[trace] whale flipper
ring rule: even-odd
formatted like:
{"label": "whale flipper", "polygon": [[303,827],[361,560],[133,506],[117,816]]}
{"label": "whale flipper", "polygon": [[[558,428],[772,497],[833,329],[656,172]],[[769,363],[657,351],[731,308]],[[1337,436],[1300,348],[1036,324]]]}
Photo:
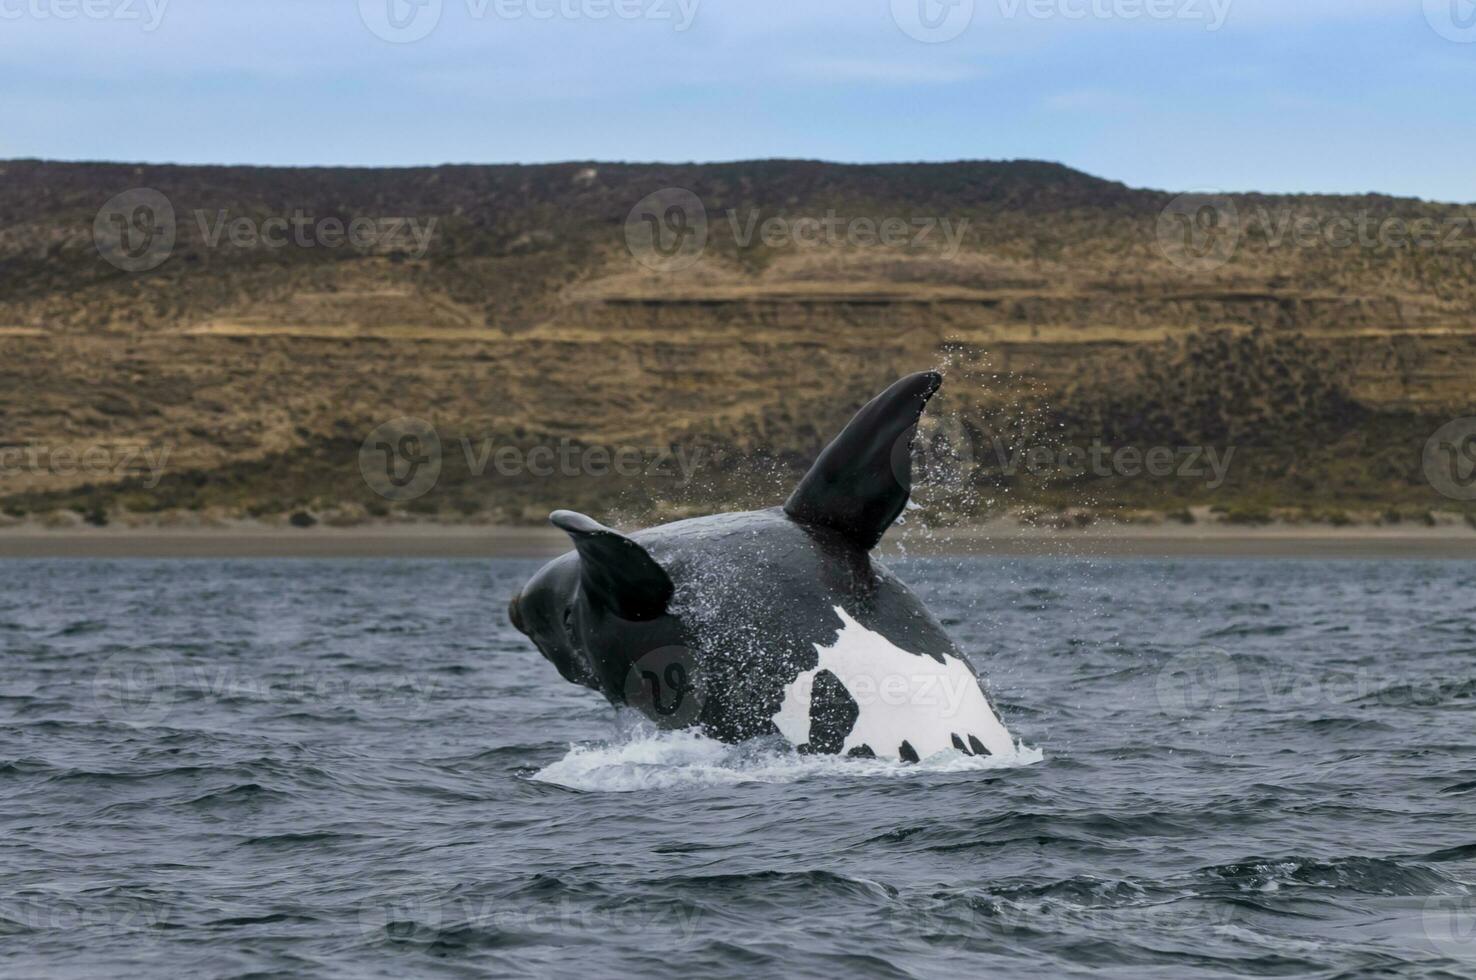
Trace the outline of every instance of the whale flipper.
{"label": "whale flipper", "polygon": [[561,510],[550,514],[550,523],[568,533],[572,539],[580,559],[580,583],[592,605],[603,607],[623,619],[637,622],[653,620],[663,615],[674,592],[674,586],[666,571],[637,542],[579,513]]}
{"label": "whale flipper", "polygon": [[911,448],[918,420],[928,401],[941,385],[943,377],[935,372],[924,372],[901,379],[864,406],[822,453],[784,505],[785,512],[796,521],[837,530],[861,550],[871,550],[904,509],[910,496],[912,471]]}

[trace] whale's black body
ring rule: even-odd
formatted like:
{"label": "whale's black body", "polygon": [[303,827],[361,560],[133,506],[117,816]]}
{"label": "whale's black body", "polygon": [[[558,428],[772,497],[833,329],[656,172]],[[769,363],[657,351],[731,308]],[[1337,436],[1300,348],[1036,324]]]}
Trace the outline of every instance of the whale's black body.
{"label": "whale's black body", "polygon": [[[511,602],[510,617],[567,679],[597,689],[613,703],[633,706],[664,727],[697,727],[730,743],[780,732],[776,719],[787,702],[790,736],[802,751],[841,752],[864,706],[873,723],[886,706],[872,703],[854,677],[867,655],[887,657],[887,672],[911,676],[949,671],[955,680],[965,661],[934,616],[869,552],[906,505],[911,485],[911,445],[919,415],[942,381],[935,373],[905,377],[867,405],[824,452],[783,508],[688,519],[625,536],[574,512],[556,512],[550,520],[571,535],[577,549],[546,565]],[[972,755],[1001,751],[1003,728],[972,676],[974,711],[939,720],[953,746]],[[920,750],[910,742],[936,744],[940,734],[915,702],[896,711],[910,712],[896,744],[852,744],[850,753],[916,761]],[[818,669],[822,648],[838,645],[843,628],[857,652],[846,654],[857,669]],[[795,723],[795,704],[808,713],[808,729]],[[794,686],[805,672],[814,672],[812,685]],[[905,724],[921,728],[908,741]]]}

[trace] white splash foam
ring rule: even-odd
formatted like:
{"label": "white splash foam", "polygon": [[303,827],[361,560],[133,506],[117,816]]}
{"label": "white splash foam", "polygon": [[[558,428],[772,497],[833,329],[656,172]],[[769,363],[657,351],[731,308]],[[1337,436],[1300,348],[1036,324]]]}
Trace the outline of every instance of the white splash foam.
{"label": "white splash foam", "polygon": [[1024,767],[1043,761],[1042,750],[1023,747],[1004,755],[971,758],[951,749],[914,765],[878,759],[849,759],[837,756],[801,755],[786,746],[777,748],[773,741],[729,745],[690,731],[644,732],[626,741],[591,746],[573,745],[565,756],[534,774],[531,779],[582,791],[618,792],[730,786],[748,783],[786,784],[814,778],[913,778],[935,774],[964,773]]}
{"label": "white splash foam", "polygon": [[857,705],[859,714],[842,747],[842,753],[865,744],[880,758],[896,760],[905,739],[922,759],[954,750],[954,734],[967,743],[970,735],[977,737],[993,756],[1009,756],[1017,751],[1016,743],[995,713],[972,670],[961,659],[945,656],[943,662],[902,650],[880,634],[865,628],[838,606],[834,610],[842,623],[832,647],[815,646],[820,658],[817,667],[800,675],[786,688],[784,699],[772,721],[790,742],[798,746],[810,741],[810,708],[814,681],[821,671],[829,671],[839,679]]}

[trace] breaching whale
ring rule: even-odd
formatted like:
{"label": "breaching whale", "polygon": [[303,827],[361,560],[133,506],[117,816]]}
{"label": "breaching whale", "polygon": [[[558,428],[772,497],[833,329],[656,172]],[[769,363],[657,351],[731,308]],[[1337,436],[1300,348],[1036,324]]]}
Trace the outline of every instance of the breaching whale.
{"label": "breaching whale", "polygon": [[943,380],[928,371],[901,379],[866,405],[822,453],[783,507],[685,520],[625,535],[576,512],[556,511],[549,520],[570,536],[576,549],[541,568],[509,603],[509,617],[567,680],[596,689],[614,704],[632,706],[663,728],[696,728],[726,743],[779,734],[800,751],[915,761],[949,749],[971,755],[1008,755],[1016,746],[976,676],[934,616],[871,552],[907,505],[911,489],[913,440],[922,411]]}

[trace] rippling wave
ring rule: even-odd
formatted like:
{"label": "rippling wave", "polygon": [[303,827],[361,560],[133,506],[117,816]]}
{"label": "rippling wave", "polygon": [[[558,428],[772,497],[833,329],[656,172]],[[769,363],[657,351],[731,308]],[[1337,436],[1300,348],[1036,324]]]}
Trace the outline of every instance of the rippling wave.
{"label": "rippling wave", "polygon": [[565,682],[501,619],[505,598],[532,569],[527,562],[15,562],[0,566],[0,790],[5,882],[0,922],[0,975],[700,976],[869,977],[1039,976],[1468,976],[1476,974],[1476,628],[1476,572],[1459,563],[914,560],[901,568],[971,655],[1022,746],[1012,757],[939,756],[917,765],[800,755],[774,740],[730,747],[691,733],[652,733]]}

